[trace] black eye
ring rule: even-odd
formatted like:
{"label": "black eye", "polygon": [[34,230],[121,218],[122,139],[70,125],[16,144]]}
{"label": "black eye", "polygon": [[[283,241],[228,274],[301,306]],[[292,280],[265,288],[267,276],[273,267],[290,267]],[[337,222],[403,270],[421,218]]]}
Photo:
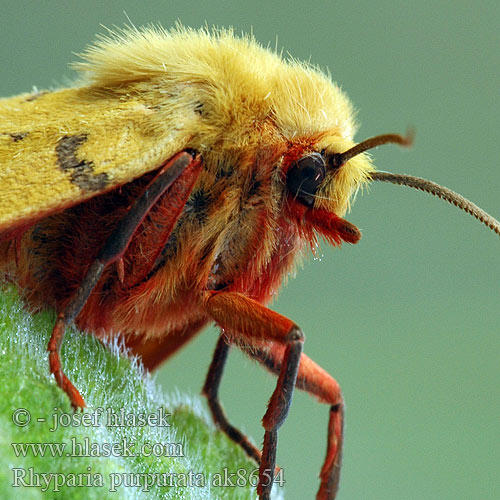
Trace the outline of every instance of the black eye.
{"label": "black eye", "polygon": [[314,153],[304,157],[293,163],[287,173],[287,177],[286,181],[288,189],[294,198],[298,199],[307,206],[312,207],[314,203],[314,197],[318,187],[324,179],[326,174],[326,169],[323,157],[318,153]]}

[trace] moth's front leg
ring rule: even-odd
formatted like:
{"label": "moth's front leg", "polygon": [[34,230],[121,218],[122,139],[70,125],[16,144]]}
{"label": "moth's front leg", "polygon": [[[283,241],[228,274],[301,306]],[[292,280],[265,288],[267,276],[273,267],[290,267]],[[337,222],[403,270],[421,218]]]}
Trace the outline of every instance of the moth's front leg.
{"label": "moth's front leg", "polygon": [[262,420],[265,431],[259,475],[259,484],[257,490],[260,500],[266,500],[270,498],[275,468],[277,441],[277,432],[287,416],[291,402],[297,376],[304,338],[303,333],[297,325],[287,318],[269,309],[242,294],[234,292],[207,292],[205,299],[205,308],[210,317],[217,322],[230,338],[240,345],[245,344],[261,343],[267,341],[275,342],[284,346],[284,352],[277,384],[268,404],[268,409]]}
{"label": "moth's front leg", "polygon": [[[162,195],[170,193],[169,188],[173,186],[178,188],[176,193],[185,203],[201,170],[201,158],[189,152],[179,152],[163,166],[122,218],[104,243],[99,253],[88,269],[73,297],[69,300],[64,308],[58,311],[58,317],[48,344],[50,373],[54,374],[57,383],[67,394],[73,408],[77,410],[86,407],[85,402],[80,393],[64,373],[60,357],[60,351],[67,325],[73,321],[81,311],[99,280],[105,268],[114,262],[120,261],[135,233],[151,209]],[[180,210],[175,213],[175,218],[170,227],[170,231],[180,214]]]}
{"label": "moth's front leg", "polygon": [[[318,500],[334,500],[338,490],[340,476],[342,456],[344,409],[344,405],[340,385],[322,368],[307,356],[302,353],[296,383],[296,387],[313,395],[322,403],[330,406],[327,439],[327,447],[326,456],[320,474],[321,483],[316,498]],[[284,347],[278,343],[273,342],[244,349],[249,356],[258,361],[269,370],[277,375],[281,372]]]}

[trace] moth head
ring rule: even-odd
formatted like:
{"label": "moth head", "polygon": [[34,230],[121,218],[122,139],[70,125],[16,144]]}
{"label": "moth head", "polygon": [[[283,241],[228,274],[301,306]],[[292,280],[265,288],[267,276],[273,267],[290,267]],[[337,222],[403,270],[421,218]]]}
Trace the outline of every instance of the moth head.
{"label": "moth head", "polygon": [[472,215],[481,222],[500,235],[500,223],[473,203],[460,195],[444,187],[425,179],[406,175],[375,171],[364,152],[380,145],[391,143],[409,147],[413,141],[413,134],[410,130],[405,137],[398,134],[388,134],[376,136],[346,148],[339,148],[338,142],[322,149],[305,154],[290,163],[286,170],[286,186],[288,191],[290,212],[301,228],[303,235],[314,245],[318,233],[331,243],[339,244],[343,241],[357,244],[362,234],[354,225],[342,218],[349,205],[349,201],[353,194],[364,182],[371,181],[388,182],[415,188],[439,197]]}

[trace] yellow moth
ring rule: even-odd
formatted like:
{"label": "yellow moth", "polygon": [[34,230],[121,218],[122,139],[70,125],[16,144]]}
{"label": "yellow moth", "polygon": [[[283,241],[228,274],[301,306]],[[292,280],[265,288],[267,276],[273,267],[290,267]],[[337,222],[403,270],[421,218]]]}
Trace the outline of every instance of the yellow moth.
{"label": "yellow moth", "polygon": [[[337,491],[341,466],[344,406],[338,382],[302,352],[304,333],[293,321],[266,307],[298,260],[320,237],[335,245],[358,242],[361,232],[343,217],[355,192],[367,181],[395,182],[428,191],[456,204],[499,233],[499,223],[471,203],[443,187],[418,178],[376,172],[364,150],[386,143],[410,144],[411,138],[388,133],[356,144],[352,106],[344,93],[325,74],[308,64],[285,60],[248,37],[236,38],[231,31],[208,32],[179,28],[170,32],[154,28],[122,31],[101,39],[83,54],[83,61],[75,65],[82,78],[73,88],[22,95],[0,101],[0,267],[17,284],[32,308],[56,308],[58,316],[48,348],[51,371],[75,408],[84,408],[85,401],[63,371],[59,353],[66,325],[74,320],[78,327],[99,336],[120,334],[149,369],[153,369],[212,321],[222,329],[203,390],[216,424],[260,465],[258,491],[260,499],[269,499],[274,473],[278,431],[289,411],[294,387],[307,391],[329,407],[327,447],[317,499],[333,499]],[[218,398],[218,388],[230,345],[236,345],[279,377],[263,421],[265,432],[262,451],[228,422]]]}

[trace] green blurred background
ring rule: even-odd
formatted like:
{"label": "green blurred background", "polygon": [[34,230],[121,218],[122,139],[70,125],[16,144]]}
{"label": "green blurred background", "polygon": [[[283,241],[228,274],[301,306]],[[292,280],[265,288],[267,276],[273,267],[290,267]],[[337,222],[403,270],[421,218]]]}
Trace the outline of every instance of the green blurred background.
{"label": "green blurred background", "polygon": [[[377,185],[358,199],[348,219],[364,230],[360,244],[335,250],[322,246],[321,258],[307,262],[272,305],[276,310],[294,319],[307,333],[306,352],[341,382],[347,406],[344,468],[339,499],[425,499],[500,499],[500,394],[499,353],[500,243],[497,237],[467,215],[435,199],[402,187]],[[379,133],[402,132],[410,125],[417,129],[415,148],[406,152],[390,146],[372,152],[379,169],[423,176],[453,188],[500,218],[499,132],[500,128],[500,7],[498,2],[381,2],[187,1],[11,1],[0,0],[0,59],[3,67],[0,94],[6,96],[39,88],[63,85],[75,75],[66,67],[103,26],[122,25],[127,21],[124,11],[136,25],[157,21],[168,27],[178,19],[192,27],[215,24],[253,32],[259,41],[284,48],[297,58],[308,59],[328,69],[357,106],[360,125],[357,140]],[[297,392],[288,419],[280,432],[278,462],[285,470],[286,499],[312,498],[318,485],[317,475],[324,457],[328,409],[308,396]],[[276,380],[235,351],[230,357],[221,395],[231,419],[260,443],[262,436],[260,421]],[[200,392],[218,332],[210,327],[160,371],[159,378],[166,391]]]}

